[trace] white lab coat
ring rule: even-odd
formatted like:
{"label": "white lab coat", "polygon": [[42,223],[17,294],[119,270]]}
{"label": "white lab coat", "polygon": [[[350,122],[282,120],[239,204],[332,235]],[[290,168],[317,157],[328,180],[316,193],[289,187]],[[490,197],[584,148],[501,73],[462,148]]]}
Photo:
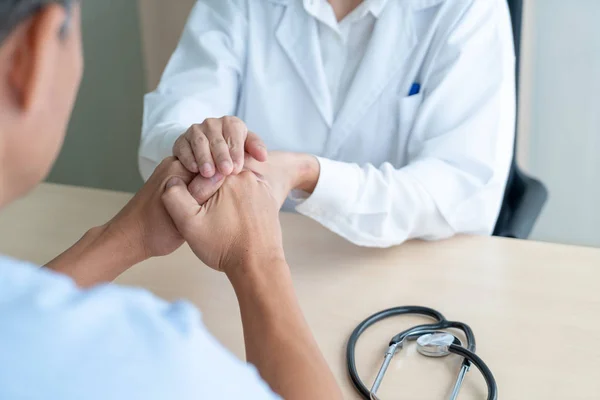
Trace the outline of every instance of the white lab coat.
{"label": "white lab coat", "polygon": [[[411,238],[440,239],[459,233],[491,234],[499,212],[513,152],[515,113],[515,62],[509,13],[505,0],[388,0],[377,22],[371,42],[343,106],[335,117],[320,58],[317,23],[305,10],[301,0],[200,0],[195,6],[179,44],[156,91],[146,96],[140,159],[141,172],[146,179],[162,158],[171,155],[173,143],[191,124],[203,122],[204,118],[235,114],[264,139],[270,150],[286,150],[319,155],[321,175],[315,192],[297,206],[297,210],[358,245],[381,247],[393,246]],[[415,81],[423,86],[419,95],[407,96]]]}

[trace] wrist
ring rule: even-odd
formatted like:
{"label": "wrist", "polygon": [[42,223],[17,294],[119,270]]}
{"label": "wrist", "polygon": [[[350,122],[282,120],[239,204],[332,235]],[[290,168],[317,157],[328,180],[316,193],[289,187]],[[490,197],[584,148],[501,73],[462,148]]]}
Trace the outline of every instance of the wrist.
{"label": "wrist", "polygon": [[84,235],[76,244],[46,265],[47,268],[71,277],[80,287],[89,287],[102,282],[110,282],[136,263],[140,261],[135,254],[128,252],[121,241],[106,224],[89,230]]}
{"label": "wrist", "polygon": [[242,260],[234,265],[228,265],[223,270],[236,291],[255,288],[260,288],[271,283],[277,277],[284,277],[289,275],[289,268],[282,251],[269,256],[262,255]]}
{"label": "wrist", "polygon": [[293,189],[298,189],[311,194],[313,193],[318,183],[320,175],[320,165],[318,160],[315,156],[308,154],[297,154],[295,165],[296,174],[295,181],[293,185]]}
{"label": "wrist", "polygon": [[97,228],[101,233],[97,239],[97,246],[102,249],[112,254],[114,260],[118,265],[130,267],[150,258],[147,253],[140,233],[124,229],[117,223],[110,222]]}

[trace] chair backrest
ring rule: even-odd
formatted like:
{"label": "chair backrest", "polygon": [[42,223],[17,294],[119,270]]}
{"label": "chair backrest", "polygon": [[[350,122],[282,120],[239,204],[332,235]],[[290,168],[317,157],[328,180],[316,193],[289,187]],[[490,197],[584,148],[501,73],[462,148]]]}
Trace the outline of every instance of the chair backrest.
{"label": "chair backrest", "polygon": [[[515,54],[516,58],[516,73],[517,113],[518,111],[518,100],[520,67],[521,45],[521,39],[523,11],[523,0],[507,0],[508,6],[510,11],[514,41]],[[515,152],[516,150],[516,134],[515,136]]]}
{"label": "chair backrest", "polygon": [[[523,173],[519,168],[516,162],[516,152],[517,136],[515,133],[515,151],[505,192],[503,203],[494,232],[494,236],[499,236],[526,239],[529,235],[547,199],[547,190],[541,182]],[[518,95],[521,48],[521,38],[523,11],[523,0],[506,0],[510,11],[513,31],[516,62],[516,73],[517,111],[518,109]],[[516,133],[518,127],[515,123]]]}
{"label": "chair backrest", "polygon": [[521,32],[522,28],[523,6],[523,0],[507,0],[508,5],[510,12],[512,24],[515,46],[515,51],[517,59],[517,73],[519,70],[519,62],[521,46]]}

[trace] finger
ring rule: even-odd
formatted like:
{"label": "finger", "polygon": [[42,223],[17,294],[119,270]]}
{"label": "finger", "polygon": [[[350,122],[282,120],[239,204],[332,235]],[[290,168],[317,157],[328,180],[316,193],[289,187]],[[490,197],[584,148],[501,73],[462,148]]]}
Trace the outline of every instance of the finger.
{"label": "finger", "polygon": [[264,166],[261,162],[257,161],[254,157],[247,153],[245,153],[244,163],[244,167],[243,170],[248,170],[254,172],[264,172],[265,167]]}
{"label": "finger", "polygon": [[185,236],[193,218],[200,212],[201,207],[188,190],[187,186],[181,178],[177,177],[173,177],[167,182],[165,190],[162,196],[162,200],[165,207],[179,231]]}
{"label": "finger", "polygon": [[245,124],[239,119],[235,117],[225,117],[223,120],[223,135],[228,145],[230,154],[233,164],[233,173],[237,174],[242,170],[244,163],[244,155],[245,151],[244,148],[248,131]]}
{"label": "finger", "polygon": [[199,173],[208,179],[214,175],[216,170],[211,153],[210,146],[208,139],[200,128],[196,128],[187,135],[187,140],[193,152],[196,162],[199,167]]}
{"label": "finger", "polygon": [[177,140],[174,145],[173,150],[173,154],[190,172],[197,173],[199,172],[198,165],[196,161],[191,147],[185,136],[180,136]]}
{"label": "finger", "polygon": [[198,204],[202,205],[212,197],[220,188],[225,180],[223,175],[217,172],[213,177],[209,178],[205,178],[200,175],[193,179],[191,183],[188,186],[188,190],[192,196]]}
{"label": "finger", "polygon": [[205,134],[208,139],[212,156],[215,162],[216,167],[223,175],[228,176],[233,172],[233,165],[229,151],[229,148],[223,136],[222,125],[220,122],[212,122],[206,124],[208,129],[205,129]]}
{"label": "finger", "polygon": [[261,162],[267,161],[268,157],[267,147],[262,140],[258,135],[252,132],[248,132],[245,145],[245,151],[257,160]]}
{"label": "finger", "polygon": [[180,160],[173,156],[164,159],[155,170],[155,171],[149,180],[153,180],[157,182],[156,185],[161,185],[165,183],[165,181],[173,177],[181,178],[188,185],[197,175],[197,173],[192,172],[187,169]]}

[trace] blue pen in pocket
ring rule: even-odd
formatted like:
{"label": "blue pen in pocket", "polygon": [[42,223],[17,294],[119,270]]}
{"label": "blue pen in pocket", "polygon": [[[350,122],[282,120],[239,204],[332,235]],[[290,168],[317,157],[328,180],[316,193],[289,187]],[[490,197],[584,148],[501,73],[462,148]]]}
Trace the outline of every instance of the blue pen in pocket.
{"label": "blue pen in pocket", "polygon": [[409,97],[412,96],[416,95],[420,93],[421,87],[420,83],[414,82],[411,87],[408,95]]}

